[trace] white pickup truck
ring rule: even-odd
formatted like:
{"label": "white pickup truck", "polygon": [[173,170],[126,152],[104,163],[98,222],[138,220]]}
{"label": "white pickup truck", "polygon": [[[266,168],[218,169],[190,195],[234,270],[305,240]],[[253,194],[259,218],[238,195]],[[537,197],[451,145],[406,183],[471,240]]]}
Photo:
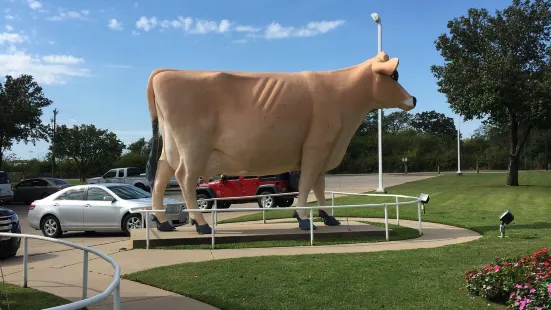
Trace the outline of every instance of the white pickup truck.
{"label": "white pickup truck", "polygon": [[[112,169],[108,171],[102,176],[88,179],[88,184],[109,183],[121,183],[130,184],[135,186],[141,189],[150,192],[150,185],[145,173],[142,173],[139,168],[133,167],[128,167],[126,168],[120,168]],[[168,187],[179,187],[179,186],[174,176],[169,181]]]}

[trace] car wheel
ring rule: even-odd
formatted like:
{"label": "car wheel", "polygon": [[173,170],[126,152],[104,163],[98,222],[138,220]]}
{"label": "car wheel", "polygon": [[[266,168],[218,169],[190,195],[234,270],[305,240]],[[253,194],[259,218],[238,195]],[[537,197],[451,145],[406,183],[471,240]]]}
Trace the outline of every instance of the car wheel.
{"label": "car wheel", "polygon": [[56,217],[52,215],[48,215],[42,220],[41,227],[44,236],[52,238],[58,238],[62,235],[62,231],[61,226],[59,221]]}
{"label": "car wheel", "polygon": [[211,199],[205,194],[198,194],[197,196],[197,200],[199,209],[211,209],[214,203],[214,201],[200,201],[202,200]]}
{"label": "car wheel", "polygon": [[130,229],[138,229],[142,228],[142,219],[140,214],[128,214],[124,219],[122,227],[124,232],[128,233]]}
{"label": "car wheel", "polygon": [[294,198],[283,198],[278,201],[278,206],[284,208],[286,208],[292,206],[293,202],[294,202]]}
{"label": "car wheel", "polygon": [[[265,196],[267,197],[262,197],[258,199],[258,204],[260,208],[274,208],[277,206],[275,197],[273,196]],[[259,194],[260,195],[264,195],[273,194],[273,192],[269,191],[264,191]]]}

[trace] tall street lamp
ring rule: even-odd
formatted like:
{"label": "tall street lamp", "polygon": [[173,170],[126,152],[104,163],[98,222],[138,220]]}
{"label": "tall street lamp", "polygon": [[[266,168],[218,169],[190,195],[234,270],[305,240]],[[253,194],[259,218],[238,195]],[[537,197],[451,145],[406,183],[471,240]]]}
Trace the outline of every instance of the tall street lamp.
{"label": "tall street lamp", "polygon": [[[379,171],[378,182],[378,187],[376,192],[381,193],[386,193],[386,191],[383,187],[382,163],[382,110],[378,108],[378,167]],[[380,16],[376,13],[372,13],[371,16],[374,21],[378,26],[378,52],[382,52],[382,24]]]}
{"label": "tall street lamp", "polygon": [[457,163],[458,165],[458,169],[457,173],[459,176],[462,175],[460,164],[461,157],[460,156],[460,117],[458,114],[457,123],[457,153],[458,159]]}

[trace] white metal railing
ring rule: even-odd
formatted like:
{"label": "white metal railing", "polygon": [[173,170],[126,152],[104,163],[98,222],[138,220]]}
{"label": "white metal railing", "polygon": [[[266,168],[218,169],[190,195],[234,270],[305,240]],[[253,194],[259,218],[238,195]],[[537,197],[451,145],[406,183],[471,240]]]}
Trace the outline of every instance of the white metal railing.
{"label": "white metal railing", "polygon": [[[357,193],[326,191],[324,193],[330,193],[332,201],[331,206],[292,207],[290,208],[262,208],[263,216],[263,223],[266,223],[265,211],[292,209],[295,210],[309,210],[310,228],[310,244],[313,245],[314,238],[313,221],[313,209],[331,209],[334,216],[334,209],[347,208],[370,207],[384,207],[385,237],[388,242],[389,238],[388,205],[396,205],[396,213],[397,225],[399,225],[399,211],[401,205],[408,205],[417,204],[418,212],[418,227],[419,235],[422,235],[422,219],[421,212],[424,206],[420,198],[412,196],[389,194]],[[215,244],[215,235],[218,212],[258,212],[260,208],[217,209],[217,201],[222,200],[247,199],[274,196],[290,196],[297,195],[298,191],[285,193],[248,196],[203,199],[200,201],[214,201],[213,209],[182,209],[183,212],[190,212],[213,213],[211,217],[211,245],[214,250]],[[340,195],[349,195],[379,197],[395,197],[395,202],[390,203],[368,204],[345,205],[335,206],[335,194]],[[142,223],[142,227],[146,229],[146,249],[149,249],[151,220],[148,214],[156,212],[162,212],[162,210],[153,210],[149,207],[130,207],[129,212],[134,213],[141,213],[143,218]],[[408,201],[400,201],[400,198],[414,200]],[[146,227],[143,227],[144,222]]]}
{"label": "white metal railing", "polygon": [[[23,263],[24,267],[23,274],[23,287],[27,288],[28,276],[28,239],[37,239],[66,245],[73,248],[83,250],[83,269],[82,300],[59,306],[48,308],[43,310],[73,310],[82,309],[105,299],[111,294],[113,294],[113,310],[120,310],[120,267],[115,260],[102,252],[92,248],[59,239],[50,238],[42,236],[25,234],[7,233],[0,233],[1,236],[16,238],[22,238],[24,243],[24,252]],[[95,254],[112,265],[114,269],[114,279],[106,289],[97,295],[91,297],[87,297],[88,277],[88,252]]]}

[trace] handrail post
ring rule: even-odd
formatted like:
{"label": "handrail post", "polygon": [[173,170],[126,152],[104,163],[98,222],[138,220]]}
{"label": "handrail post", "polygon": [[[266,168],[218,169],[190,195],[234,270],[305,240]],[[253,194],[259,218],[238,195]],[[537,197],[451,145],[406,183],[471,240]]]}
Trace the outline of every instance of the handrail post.
{"label": "handrail post", "polygon": [[[335,193],[333,192],[331,192],[332,200],[332,207],[334,207],[335,203]],[[334,216],[334,208],[332,208],[331,211],[331,215]]]}
{"label": "handrail post", "polygon": [[23,287],[25,288],[29,287],[27,286],[28,280],[28,238],[24,237],[24,260],[23,265],[24,263],[24,282]]}
{"label": "handrail post", "polygon": [[82,294],[82,298],[83,300],[87,298],[88,275],[88,251],[84,250],[86,251],[83,251],[83,277]]}
{"label": "handrail post", "polygon": [[146,226],[146,249],[149,249],[150,241],[150,215],[147,215],[144,221],[144,222]]}
{"label": "handrail post", "polygon": [[386,204],[384,204],[385,223],[385,233],[386,241],[389,241],[389,231],[388,214],[388,205]]}
{"label": "handrail post", "polygon": [[397,226],[400,226],[399,211],[399,198],[400,197],[396,196],[396,218]]}
{"label": "handrail post", "polygon": [[422,235],[422,223],[421,206],[421,202],[418,202],[418,224],[419,228],[418,226],[419,235]]}
{"label": "handrail post", "polygon": [[120,280],[119,283],[116,287],[114,293],[114,303],[113,301],[114,306],[113,309],[116,310],[120,310]]}
{"label": "handrail post", "polygon": [[310,241],[312,247],[313,245],[314,236],[313,233],[313,210],[311,207],[310,212]]}
{"label": "handrail post", "polygon": [[216,206],[216,201],[215,199],[215,204],[214,213],[215,214],[211,215],[212,228],[211,233],[211,248],[214,249],[215,247],[215,226],[214,222],[215,215],[217,211]]}

